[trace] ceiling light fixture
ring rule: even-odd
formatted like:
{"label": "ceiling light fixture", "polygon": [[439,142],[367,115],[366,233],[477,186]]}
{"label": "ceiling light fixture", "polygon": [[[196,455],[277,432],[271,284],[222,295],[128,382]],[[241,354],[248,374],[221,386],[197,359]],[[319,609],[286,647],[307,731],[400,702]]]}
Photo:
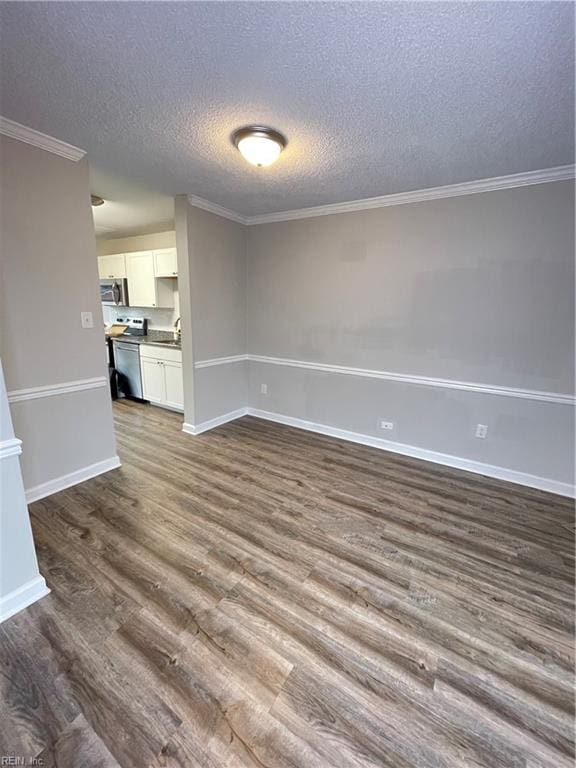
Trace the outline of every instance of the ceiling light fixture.
{"label": "ceiling light fixture", "polygon": [[261,126],[248,126],[236,130],[232,136],[232,142],[248,162],[258,167],[268,166],[275,162],[287,144],[286,138],[276,130]]}
{"label": "ceiling light fixture", "polygon": [[103,205],[105,201],[104,199],[96,195],[91,194],[91,205],[96,207],[99,206]]}

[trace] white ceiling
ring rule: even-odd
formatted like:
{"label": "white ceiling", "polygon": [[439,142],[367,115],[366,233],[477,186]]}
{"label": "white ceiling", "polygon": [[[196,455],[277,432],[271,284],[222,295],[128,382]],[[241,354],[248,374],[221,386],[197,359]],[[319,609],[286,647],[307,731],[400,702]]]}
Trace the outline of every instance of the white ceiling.
{"label": "white ceiling", "polygon": [[[337,3],[267,2],[100,2],[54,3],[0,2],[2,76],[0,114],[87,150],[92,169],[93,191],[114,202],[96,211],[99,227],[126,232],[166,222],[174,194],[191,193],[247,216],[352,200],[570,164],[574,154],[574,6],[568,2],[341,2]],[[268,124],[284,132],[290,143],[278,162],[266,170],[249,167],[228,140],[234,128],[253,122]]]}
{"label": "white ceiling", "polygon": [[95,164],[91,164],[90,171],[91,190],[106,199],[105,205],[92,208],[96,236],[104,239],[118,236],[168,230],[174,228],[174,198],[134,183]]}

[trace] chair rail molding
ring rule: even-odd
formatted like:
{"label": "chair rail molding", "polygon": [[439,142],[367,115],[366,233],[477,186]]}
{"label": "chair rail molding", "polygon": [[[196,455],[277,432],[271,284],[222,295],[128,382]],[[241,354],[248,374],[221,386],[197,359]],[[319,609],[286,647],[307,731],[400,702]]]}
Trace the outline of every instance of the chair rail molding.
{"label": "chair rail molding", "polygon": [[107,386],[108,382],[106,376],[100,376],[87,379],[76,380],[31,388],[8,391],[8,401],[11,403],[43,398],[87,390],[95,389]]}
{"label": "chair rail molding", "polygon": [[18,123],[0,115],[0,134],[31,145],[73,161],[77,162],[85,156],[86,152],[79,148],[60,140]]}
{"label": "chair rail molding", "polygon": [[227,356],[228,357],[215,358],[199,361],[194,364],[195,369],[199,369],[222,365],[244,362],[249,360],[249,355],[245,354],[239,354],[241,355]]}
{"label": "chair rail molding", "polygon": [[0,442],[0,459],[9,458],[7,457],[20,455],[22,452],[22,441],[17,438],[11,438],[1,441]]}
{"label": "chair rail molding", "polygon": [[311,370],[320,372],[369,378],[373,378],[419,386],[462,390],[477,393],[516,398],[574,406],[576,402],[576,397],[571,394],[511,387],[505,386],[455,380],[361,368],[258,355],[248,353],[243,355],[210,359],[196,362],[194,368],[199,369],[244,361]]}

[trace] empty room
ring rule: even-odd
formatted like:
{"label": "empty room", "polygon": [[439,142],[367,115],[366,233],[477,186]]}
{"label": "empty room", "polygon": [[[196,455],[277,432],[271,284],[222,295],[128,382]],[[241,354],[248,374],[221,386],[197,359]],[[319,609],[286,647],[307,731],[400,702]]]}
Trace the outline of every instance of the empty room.
{"label": "empty room", "polygon": [[575,229],[575,5],[571,2],[381,0],[0,2],[0,765],[64,768],[570,768],[574,765]]}

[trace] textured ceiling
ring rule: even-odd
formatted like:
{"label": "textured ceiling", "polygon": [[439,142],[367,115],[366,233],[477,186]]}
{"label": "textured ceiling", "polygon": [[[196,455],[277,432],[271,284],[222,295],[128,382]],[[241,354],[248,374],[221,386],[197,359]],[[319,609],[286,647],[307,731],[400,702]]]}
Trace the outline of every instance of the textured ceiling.
{"label": "textured ceiling", "polygon": [[90,176],[91,190],[106,198],[105,205],[92,208],[96,236],[103,239],[125,235],[167,230],[174,227],[174,198],[154,191],[146,187],[132,183],[124,178],[92,164],[90,168]]}
{"label": "textured ceiling", "polygon": [[[6,2],[0,8],[2,74],[0,112],[7,117],[87,150],[98,185],[93,192],[120,200],[128,183],[141,191],[143,205],[149,190],[151,215],[161,216],[162,201],[178,193],[191,193],[247,215],[346,201],[573,163],[573,4],[560,2],[368,2],[330,3],[272,2],[34,3]],[[285,132],[290,144],[277,163],[266,170],[251,168],[231,145],[228,136],[238,126],[254,122],[268,124]]]}

